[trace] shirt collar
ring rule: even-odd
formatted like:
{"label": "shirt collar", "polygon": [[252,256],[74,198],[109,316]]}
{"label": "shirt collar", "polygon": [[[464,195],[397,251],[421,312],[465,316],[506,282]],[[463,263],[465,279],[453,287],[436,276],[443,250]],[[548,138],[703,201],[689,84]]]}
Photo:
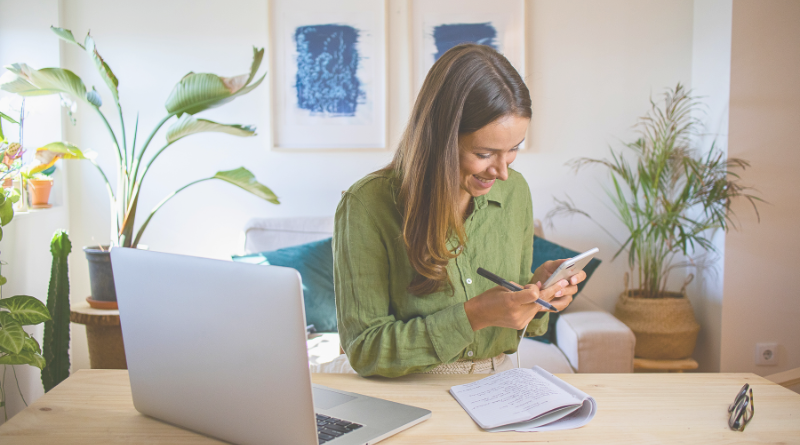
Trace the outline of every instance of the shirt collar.
{"label": "shirt collar", "polygon": [[475,202],[477,209],[484,209],[488,204],[488,202],[493,202],[500,206],[501,208],[506,196],[505,181],[496,180],[495,183],[487,194],[476,197]]}

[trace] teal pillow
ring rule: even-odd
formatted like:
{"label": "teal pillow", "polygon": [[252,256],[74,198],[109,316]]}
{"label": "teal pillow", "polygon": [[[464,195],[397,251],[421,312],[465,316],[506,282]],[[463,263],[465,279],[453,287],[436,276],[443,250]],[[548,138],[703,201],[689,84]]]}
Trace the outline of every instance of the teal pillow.
{"label": "teal pillow", "polygon": [[232,260],[249,263],[289,267],[298,271],[302,277],[302,281],[306,319],[306,324],[313,324],[317,332],[337,332],[337,326],[334,289],[333,268],[332,237],[322,240],[272,251],[240,256],[233,256]]}
{"label": "teal pillow", "polygon": [[[564,247],[534,235],[533,252],[533,259],[531,271],[534,271],[545,262],[548,261],[573,257],[581,253]],[[555,325],[559,315],[558,313],[550,313],[547,332],[543,335],[538,337],[533,337],[533,339],[546,343],[553,343],[555,340]],[[578,291],[573,297],[574,299],[579,294],[584,287],[595,270],[601,263],[600,259],[594,258],[583,269],[586,273],[586,279],[577,285]]]}

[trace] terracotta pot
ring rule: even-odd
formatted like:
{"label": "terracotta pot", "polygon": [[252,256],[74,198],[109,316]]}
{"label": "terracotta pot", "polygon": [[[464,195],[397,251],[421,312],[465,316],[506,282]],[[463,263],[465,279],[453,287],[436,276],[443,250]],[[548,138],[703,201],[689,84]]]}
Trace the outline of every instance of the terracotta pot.
{"label": "terracotta pot", "polygon": [[617,303],[614,316],[631,328],[636,338],[635,356],[640,358],[657,359],[681,359],[690,357],[693,352],[700,327],[696,321],[689,301],[684,294],[672,292],[663,293],[661,298],[639,298],[640,291],[633,290],[621,294]]}
{"label": "terracotta pot", "polygon": [[11,188],[13,185],[13,178],[9,176],[4,179],[2,185],[3,188]]}
{"label": "terracotta pot", "polygon": [[53,179],[28,179],[28,190],[32,206],[43,206],[48,205],[50,193],[53,183]]}

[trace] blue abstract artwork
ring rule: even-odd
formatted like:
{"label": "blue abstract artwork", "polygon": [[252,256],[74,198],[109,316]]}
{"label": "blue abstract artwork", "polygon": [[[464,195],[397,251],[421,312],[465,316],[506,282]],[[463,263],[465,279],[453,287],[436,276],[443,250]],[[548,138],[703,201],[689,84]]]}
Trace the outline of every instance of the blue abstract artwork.
{"label": "blue abstract artwork", "polygon": [[496,50],[498,49],[496,42],[497,32],[494,26],[490,23],[477,23],[465,24],[459,23],[457,24],[443,24],[434,27],[433,32],[434,42],[437,50],[434,56],[434,60],[438,60],[446,51],[459,44],[470,42],[489,46]]}
{"label": "blue abstract artwork", "polygon": [[360,58],[358,50],[359,30],[351,26],[335,24],[316,25],[296,27],[294,35],[297,55],[297,69],[295,81],[298,108],[309,111],[311,115],[323,115],[331,117],[348,116],[355,116],[358,105],[365,100],[366,95],[358,75]]}

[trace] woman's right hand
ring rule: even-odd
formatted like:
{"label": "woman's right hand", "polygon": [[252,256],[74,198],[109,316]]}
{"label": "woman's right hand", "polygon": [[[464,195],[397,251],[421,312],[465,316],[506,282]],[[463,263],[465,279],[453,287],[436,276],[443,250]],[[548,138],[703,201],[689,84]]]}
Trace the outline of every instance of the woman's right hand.
{"label": "woman's right hand", "polygon": [[545,301],[549,302],[555,298],[555,293],[561,290],[561,286],[552,286],[545,290],[540,290],[536,284],[527,284],[522,291],[514,292],[499,286],[490,289],[465,303],[465,311],[474,332],[486,327],[495,326],[516,329],[524,329],[539,311],[545,310],[545,308],[534,302],[539,298]]}

